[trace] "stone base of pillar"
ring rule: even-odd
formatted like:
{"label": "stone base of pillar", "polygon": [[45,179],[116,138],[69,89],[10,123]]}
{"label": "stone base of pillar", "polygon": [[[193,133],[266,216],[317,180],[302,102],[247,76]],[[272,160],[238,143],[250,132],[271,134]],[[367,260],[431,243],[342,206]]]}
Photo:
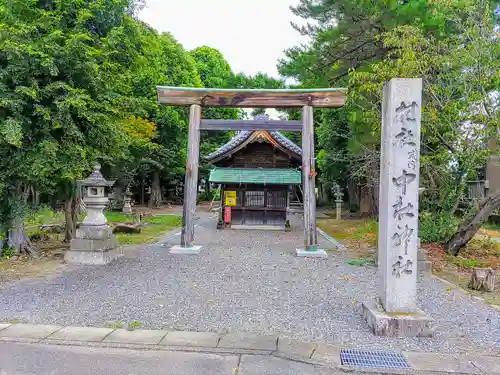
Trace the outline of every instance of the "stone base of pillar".
{"label": "stone base of pillar", "polygon": [[427,260],[425,254],[425,253],[419,246],[417,253],[417,271],[419,275],[423,274],[425,276],[432,274],[432,262]]}
{"label": "stone base of pillar", "polygon": [[174,246],[170,248],[169,253],[171,254],[192,255],[196,255],[200,254],[202,246],[197,246],[185,247],[181,245],[174,245]]}
{"label": "stone base of pillar", "polygon": [[123,251],[116,238],[112,232],[112,228],[107,225],[102,226],[83,226],[77,230],[76,238],[72,239],[70,244],[70,248],[65,254],[65,261],[72,264],[97,265],[103,265],[107,264],[123,255]]}
{"label": "stone base of pillar", "polygon": [[129,204],[125,204],[122,209],[123,214],[124,213],[131,214],[133,212],[132,209],[131,205]]}
{"label": "stone base of pillar", "polygon": [[372,331],[377,336],[415,337],[432,337],[436,328],[436,321],[427,315],[421,309],[418,313],[398,314],[389,314],[385,312],[380,304],[373,300],[362,303],[362,308],[364,317]]}
{"label": "stone base of pillar", "polygon": [[106,265],[124,255],[121,246],[107,251],[91,251],[87,252],[83,251],[67,251],[64,258],[66,262],[71,264],[94,265]]}
{"label": "stone base of pillar", "polygon": [[327,258],[327,254],[325,250],[319,249],[318,249],[314,251],[307,250],[303,248],[296,248],[296,256],[299,257],[321,258],[325,259]]}
{"label": "stone base of pillar", "polygon": [[425,275],[423,276],[428,276],[432,274],[432,263],[433,262],[424,260],[420,261],[421,260],[417,261],[417,270],[418,274]]}

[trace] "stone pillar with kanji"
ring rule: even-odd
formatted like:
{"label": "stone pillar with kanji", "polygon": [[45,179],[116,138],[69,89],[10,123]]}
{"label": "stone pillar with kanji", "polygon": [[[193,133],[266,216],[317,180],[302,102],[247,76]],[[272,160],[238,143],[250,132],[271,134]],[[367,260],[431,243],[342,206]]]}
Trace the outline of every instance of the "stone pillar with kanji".
{"label": "stone pillar with kanji", "polygon": [[378,253],[379,273],[379,295],[363,304],[363,311],[369,325],[376,335],[415,336],[431,336],[435,328],[435,321],[418,308],[416,299],[417,289],[418,212],[419,186],[420,131],[422,96],[422,79],[405,79],[395,78],[385,84],[382,108],[382,127],[380,175]]}

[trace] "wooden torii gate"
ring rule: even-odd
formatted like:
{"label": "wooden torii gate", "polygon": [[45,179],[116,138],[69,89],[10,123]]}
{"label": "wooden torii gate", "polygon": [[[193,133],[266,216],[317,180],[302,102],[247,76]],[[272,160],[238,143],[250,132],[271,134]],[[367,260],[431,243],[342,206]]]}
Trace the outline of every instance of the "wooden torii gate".
{"label": "wooden torii gate", "polygon": [[[315,180],[314,132],[313,121],[313,108],[335,108],[342,107],[346,100],[346,89],[333,88],[317,89],[223,89],[157,86],[159,104],[182,106],[190,106],[188,138],[188,152],[184,190],[183,224],[181,236],[181,245],[172,248],[171,253],[199,253],[201,247],[193,245],[194,237],[194,225],[198,179],[200,130],[246,130],[293,131],[302,132],[302,163],[304,206],[304,230],[305,234],[304,249],[298,249],[296,254],[304,256],[322,256],[317,248]],[[201,107],[262,108],[302,108],[302,121],[267,120],[201,120]]]}

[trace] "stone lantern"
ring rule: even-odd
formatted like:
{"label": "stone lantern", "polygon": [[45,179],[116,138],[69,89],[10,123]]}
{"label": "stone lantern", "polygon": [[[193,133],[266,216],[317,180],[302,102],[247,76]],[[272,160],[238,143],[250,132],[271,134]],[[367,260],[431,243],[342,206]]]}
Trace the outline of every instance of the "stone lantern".
{"label": "stone lantern", "polygon": [[110,262],[123,254],[111,227],[107,225],[107,220],[103,213],[104,208],[108,205],[109,201],[104,189],[113,185],[115,181],[107,181],[100,171],[101,166],[98,163],[88,178],[77,181],[79,185],[83,187],[84,193],[83,200],[87,209],[87,214],[82,223],[76,232],[76,238],[71,240],[70,249],[65,255],[65,259],[68,263],[87,264],[106,264]]}

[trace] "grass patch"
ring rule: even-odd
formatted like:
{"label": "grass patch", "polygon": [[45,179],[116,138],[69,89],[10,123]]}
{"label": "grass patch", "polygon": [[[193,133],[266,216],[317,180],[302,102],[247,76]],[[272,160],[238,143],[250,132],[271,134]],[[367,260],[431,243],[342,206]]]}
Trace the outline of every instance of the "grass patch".
{"label": "grass patch", "polygon": [[368,242],[373,245],[377,244],[378,228],[378,222],[374,220],[366,220],[359,226],[355,228],[355,232],[352,234],[350,238],[363,240]]}
{"label": "grass patch", "polygon": [[110,321],[105,323],[105,328],[114,329],[119,329],[123,327],[122,323],[114,321]]}
{"label": "grass patch", "polygon": [[138,321],[133,321],[129,323],[127,327],[127,330],[132,331],[136,330],[142,327],[142,323]]}
{"label": "grass patch", "polygon": [[372,247],[376,245],[377,241],[378,224],[376,220],[368,219],[363,220],[318,220],[317,225],[328,234],[346,246],[363,247]]}
{"label": "grass patch", "polygon": [[163,233],[167,231],[181,226],[183,217],[171,215],[162,215],[160,216],[152,217],[145,220],[145,224],[142,228],[141,233],[134,234],[122,233],[117,234],[117,238],[121,244],[129,244],[133,245],[154,243],[157,238]]}
{"label": "grass patch", "polygon": [[50,207],[42,206],[37,210],[32,212],[27,215],[24,221],[25,226],[36,226],[44,224],[49,224],[64,223],[64,212],[60,211],[53,211]]}
{"label": "grass patch", "polygon": [[488,262],[484,260],[470,259],[448,255],[447,254],[446,259],[449,263],[450,263],[455,265],[461,268],[471,269],[475,268],[479,268],[488,267]]}
{"label": "grass patch", "polygon": [[[116,235],[121,244],[144,244],[153,243],[162,233],[182,225],[182,219],[180,216],[170,215],[160,215],[148,217],[143,219],[144,226],[139,234],[120,233]],[[41,207],[40,209],[26,217],[25,224],[28,228],[26,230],[29,235],[36,234],[43,234],[44,232],[39,230],[38,226],[45,224],[57,224],[64,223],[64,212],[57,212],[47,207]],[[105,211],[104,213],[110,225],[121,223],[131,223],[135,222],[134,216],[120,212],[112,211]],[[81,216],[80,220],[84,220]]]}
{"label": "grass patch", "polygon": [[134,222],[134,217],[131,215],[120,212],[112,211],[105,211],[104,214],[107,219],[109,223],[121,223]]}
{"label": "grass patch", "polygon": [[[486,229],[495,231],[499,231],[500,232],[500,224],[497,224],[487,223],[483,225],[483,228]],[[498,234],[500,235],[500,233]]]}
{"label": "grass patch", "polygon": [[372,258],[360,258],[356,259],[351,259],[346,261],[345,263],[352,266],[356,266],[359,267],[367,265],[371,265],[375,264],[375,260]]}

